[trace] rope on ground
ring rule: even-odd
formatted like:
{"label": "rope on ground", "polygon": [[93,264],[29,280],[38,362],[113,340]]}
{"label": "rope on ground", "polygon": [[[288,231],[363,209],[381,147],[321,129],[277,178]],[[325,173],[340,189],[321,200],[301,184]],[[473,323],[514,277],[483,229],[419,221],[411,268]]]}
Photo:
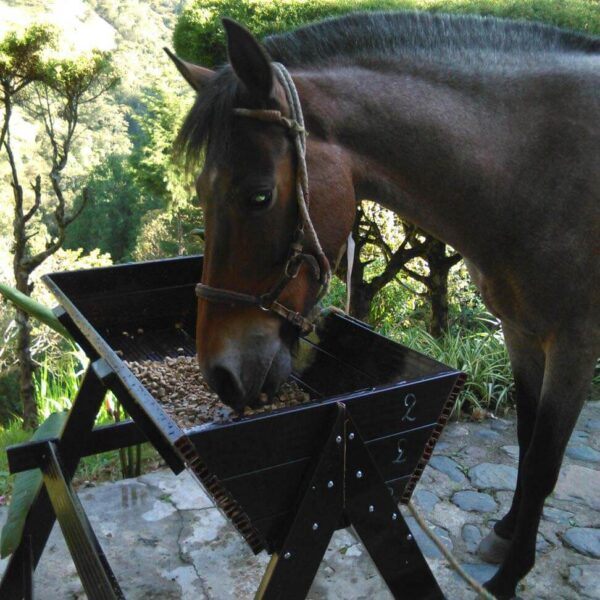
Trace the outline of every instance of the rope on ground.
{"label": "rope on ground", "polygon": [[446,547],[439,538],[430,528],[422,516],[417,510],[412,501],[408,501],[408,507],[417,523],[423,531],[437,547],[446,559],[450,565],[469,586],[482,598],[486,600],[495,600],[495,598],[486,590],[472,577],[463,569],[455,557]]}

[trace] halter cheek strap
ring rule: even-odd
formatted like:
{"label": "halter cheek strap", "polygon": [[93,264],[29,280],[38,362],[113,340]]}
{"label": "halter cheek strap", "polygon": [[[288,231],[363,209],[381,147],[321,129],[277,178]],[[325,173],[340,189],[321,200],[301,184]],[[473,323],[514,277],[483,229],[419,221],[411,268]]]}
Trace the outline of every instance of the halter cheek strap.
{"label": "halter cheek strap", "polygon": [[[317,303],[326,293],[331,279],[331,268],[328,260],[323,251],[308,210],[309,202],[308,176],[306,162],[306,134],[301,106],[295,85],[287,69],[281,63],[272,63],[276,76],[284,89],[292,118],[285,117],[279,110],[237,108],[233,110],[236,115],[281,125],[288,131],[293,140],[297,157],[296,192],[299,215],[299,221],[286,263],[277,281],[267,293],[257,296],[214,287],[200,283],[196,285],[196,295],[208,301],[218,302],[236,305],[256,306],[264,310],[273,312],[299,329],[304,336],[314,329],[313,322],[301,314],[282,305],[278,300],[288,283],[296,277],[303,262],[307,263],[320,284],[320,290],[316,298]],[[314,256],[304,252],[305,244],[314,252]]]}

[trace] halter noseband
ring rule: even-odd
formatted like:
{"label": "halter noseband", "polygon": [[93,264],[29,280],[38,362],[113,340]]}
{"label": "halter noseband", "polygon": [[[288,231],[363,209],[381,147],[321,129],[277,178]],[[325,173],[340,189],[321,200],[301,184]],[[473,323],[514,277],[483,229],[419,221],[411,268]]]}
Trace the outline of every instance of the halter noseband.
{"label": "halter noseband", "polygon": [[[293,140],[297,156],[296,191],[299,213],[299,220],[286,262],[278,279],[268,292],[259,296],[214,287],[200,283],[196,285],[196,296],[208,301],[259,307],[263,310],[273,312],[299,329],[303,336],[314,330],[313,322],[300,313],[286,307],[277,300],[289,282],[297,276],[303,261],[308,264],[321,286],[317,299],[317,303],[327,291],[331,277],[331,270],[329,262],[323,251],[308,211],[309,195],[306,161],[306,135],[302,110],[296,88],[287,69],[281,63],[272,63],[276,75],[284,89],[291,113],[291,118],[286,117],[278,110],[235,108],[233,114],[280,125],[287,129]],[[314,250],[314,255],[303,252],[306,241]]]}

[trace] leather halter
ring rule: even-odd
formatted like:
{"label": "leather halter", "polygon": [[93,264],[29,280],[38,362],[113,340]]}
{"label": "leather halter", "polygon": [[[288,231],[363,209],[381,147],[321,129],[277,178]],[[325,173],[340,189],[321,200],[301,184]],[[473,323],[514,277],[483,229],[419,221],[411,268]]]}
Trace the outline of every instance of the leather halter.
{"label": "leather halter", "polygon": [[[306,160],[306,134],[301,106],[295,85],[287,69],[279,63],[272,63],[275,73],[285,91],[292,118],[285,117],[279,110],[236,108],[234,114],[283,126],[292,138],[297,155],[296,194],[299,212],[299,220],[285,265],[278,279],[268,292],[260,295],[253,295],[214,287],[200,283],[196,285],[196,296],[209,301],[237,305],[255,306],[263,310],[273,312],[299,329],[303,336],[314,330],[313,322],[298,312],[284,306],[277,300],[287,285],[297,276],[303,261],[308,264],[321,287],[316,302],[320,300],[327,291],[331,277],[331,270],[329,262],[323,251],[308,211],[309,196]],[[313,249],[314,255],[304,252],[305,242]]]}

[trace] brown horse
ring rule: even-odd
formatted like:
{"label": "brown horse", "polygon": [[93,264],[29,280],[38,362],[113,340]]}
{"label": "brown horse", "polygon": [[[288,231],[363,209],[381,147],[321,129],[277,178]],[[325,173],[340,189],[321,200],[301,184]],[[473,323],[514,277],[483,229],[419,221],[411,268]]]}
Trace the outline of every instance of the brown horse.
{"label": "brown horse", "polygon": [[[488,307],[501,319],[516,381],[520,455],[518,483],[511,508],[482,544],[482,554],[502,564],[486,587],[499,598],[513,598],[517,583],[534,565],[536,533],[545,499],[556,483],[563,453],[588,389],[600,348],[600,40],[540,25],[499,20],[409,13],[370,13],[329,20],[259,42],[243,27],[225,19],[230,64],[215,72],[177,59],[175,64],[199,95],[179,134],[179,147],[192,164],[204,152],[204,165],[196,184],[206,218],[205,264],[199,293],[197,350],[201,368],[216,391],[235,408],[254,402],[261,392],[272,393],[290,372],[290,351],[307,314],[315,304],[331,264],[338,261],[352,226],[356,199],[373,198],[457,249],[465,258]],[[308,135],[305,154],[309,188],[301,185],[303,161],[301,114],[290,104],[297,89]],[[306,220],[301,196],[310,191],[310,217]],[[283,71],[273,60],[287,67],[295,85],[286,87]]]}

